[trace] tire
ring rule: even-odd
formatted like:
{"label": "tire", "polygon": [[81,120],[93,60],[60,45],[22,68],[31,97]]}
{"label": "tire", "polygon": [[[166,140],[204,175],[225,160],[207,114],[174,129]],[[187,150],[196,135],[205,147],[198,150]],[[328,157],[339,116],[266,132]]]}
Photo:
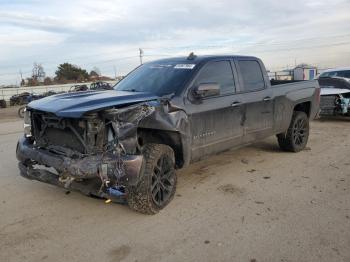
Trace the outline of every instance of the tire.
{"label": "tire", "polygon": [[277,137],[279,146],[282,150],[292,152],[298,152],[304,149],[308,141],[309,133],[309,119],[305,112],[298,111],[294,111],[290,125],[288,129],[285,133],[278,134]]}
{"label": "tire", "polygon": [[176,189],[177,179],[175,169],[175,161],[174,152],[171,147],[161,144],[146,144],[143,149],[144,163],[140,175],[140,180],[136,186],[127,187],[127,199],[129,207],[134,210],[146,214],[156,214],[162,209],[173,199]]}
{"label": "tire", "polygon": [[7,106],[6,101],[4,100],[0,100],[0,108],[6,108]]}
{"label": "tire", "polygon": [[20,118],[24,118],[24,112],[25,106],[24,108],[23,106],[19,108],[18,111],[18,115]]}

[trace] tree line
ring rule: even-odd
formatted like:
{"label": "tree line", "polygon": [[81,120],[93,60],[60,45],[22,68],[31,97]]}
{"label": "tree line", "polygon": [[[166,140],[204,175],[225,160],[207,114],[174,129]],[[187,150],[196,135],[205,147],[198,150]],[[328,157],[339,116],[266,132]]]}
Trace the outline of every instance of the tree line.
{"label": "tree line", "polygon": [[104,76],[102,76],[100,70],[95,66],[90,72],[75,65],[66,62],[59,65],[55,72],[55,76],[53,77],[46,76],[45,70],[41,64],[34,63],[31,77],[26,78],[21,80],[21,86],[31,86],[44,85],[61,84],[81,82],[101,80],[111,80],[111,78]]}

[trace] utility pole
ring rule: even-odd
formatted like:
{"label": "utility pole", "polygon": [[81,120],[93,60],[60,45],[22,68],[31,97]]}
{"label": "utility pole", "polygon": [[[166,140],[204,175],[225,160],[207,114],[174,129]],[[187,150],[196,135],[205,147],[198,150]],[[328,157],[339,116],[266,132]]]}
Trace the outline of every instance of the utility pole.
{"label": "utility pole", "polygon": [[117,79],[116,68],[114,64],[113,66],[115,78],[115,81]]}
{"label": "utility pole", "polygon": [[142,49],[140,48],[139,47],[139,52],[140,62],[141,66],[143,63],[142,62],[142,58],[144,53]]}
{"label": "utility pole", "polygon": [[20,73],[21,80],[20,84],[24,83],[23,82],[23,77],[21,69],[20,69],[19,73]]}

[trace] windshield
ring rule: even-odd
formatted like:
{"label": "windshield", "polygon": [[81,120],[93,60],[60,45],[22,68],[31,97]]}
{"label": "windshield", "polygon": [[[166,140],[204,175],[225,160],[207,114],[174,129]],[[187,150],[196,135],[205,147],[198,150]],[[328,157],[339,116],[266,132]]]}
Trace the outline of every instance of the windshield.
{"label": "windshield", "polygon": [[320,78],[333,77],[339,77],[350,78],[350,70],[342,70],[340,71],[334,71],[322,73],[320,76]]}
{"label": "windshield", "polygon": [[172,94],[177,94],[182,91],[184,85],[191,75],[192,71],[195,67],[195,64],[170,62],[153,62],[142,65],[138,68],[125,77],[121,82],[117,83],[114,87],[115,90],[123,91],[142,92],[147,92],[161,96]]}

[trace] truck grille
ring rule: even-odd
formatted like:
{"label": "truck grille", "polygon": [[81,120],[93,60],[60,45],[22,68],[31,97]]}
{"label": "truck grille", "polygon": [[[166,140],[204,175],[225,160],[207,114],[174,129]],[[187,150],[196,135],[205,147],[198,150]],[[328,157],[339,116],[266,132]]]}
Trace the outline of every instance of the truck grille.
{"label": "truck grille", "polygon": [[321,115],[333,115],[336,108],[336,104],[335,102],[337,98],[337,96],[335,95],[323,95],[325,96],[321,96],[320,105],[321,111]]}
{"label": "truck grille", "polygon": [[79,140],[75,134],[69,129],[59,130],[61,129],[53,128],[47,128],[45,132],[45,135],[46,145],[53,145],[71,149],[72,150],[77,151],[80,153],[86,153],[85,150],[84,146]]}

